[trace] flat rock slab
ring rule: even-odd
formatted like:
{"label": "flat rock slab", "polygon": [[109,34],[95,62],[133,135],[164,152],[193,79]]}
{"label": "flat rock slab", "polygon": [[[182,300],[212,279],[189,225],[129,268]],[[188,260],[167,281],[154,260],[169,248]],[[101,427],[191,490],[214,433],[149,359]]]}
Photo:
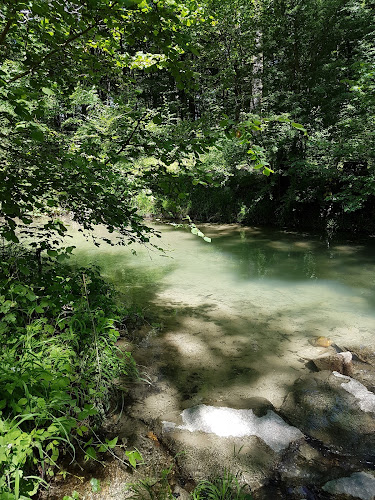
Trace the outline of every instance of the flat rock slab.
{"label": "flat rock slab", "polygon": [[264,415],[258,416],[250,409],[236,409],[224,407],[216,407],[202,404],[191,408],[186,409],[181,413],[182,421],[181,426],[171,422],[163,422],[163,441],[173,453],[180,454],[178,460],[185,473],[195,481],[211,477],[220,476],[227,470],[239,476],[241,481],[250,485],[252,490],[257,489],[265,483],[276,469],[282,453],[292,443],[303,440],[304,436],[298,429],[289,425],[272,410],[267,410]]}
{"label": "flat rock slab", "polygon": [[285,399],[280,411],[290,423],[297,427],[306,435],[319,440],[330,448],[351,456],[356,460],[373,462],[375,458],[375,395],[364,386],[350,377],[342,375],[336,372],[323,371],[302,377],[296,381],[292,390]]}
{"label": "flat rock slab", "polygon": [[248,436],[244,438],[232,437],[223,438],[216,435],[197,431],[193,432],[177,428],[170,430],[164,430],[162,437],[162,442],[176,458],[184,477],[191,479],[193,483],[197,483],[201,480],[224,476],[226,470],[237,476],[241,483],[249,485],[252,491],[256,490],[268,482],[280,459],[279,455],[271,449],[261,440],[255,436]]}
{"label": "flat rock slab", "polygon": [[[236,437],[257,436],[267,444],[274,452],[279,452],[288,447],[290,443],[304,437],[301,431],[289,425],[279,416],[271,410],[268,410],[266,414],[260,417],[256,416],[252,409],[236,409],[224,407],[216,407],[202,404],[185,410],[181,413],[183,425],[177,427],[178,429],[187,430],[191,432],[198,431],[215,434],[220,437]],[[174,423],[163,422],[165,430],[171,429],[176,427]]]}

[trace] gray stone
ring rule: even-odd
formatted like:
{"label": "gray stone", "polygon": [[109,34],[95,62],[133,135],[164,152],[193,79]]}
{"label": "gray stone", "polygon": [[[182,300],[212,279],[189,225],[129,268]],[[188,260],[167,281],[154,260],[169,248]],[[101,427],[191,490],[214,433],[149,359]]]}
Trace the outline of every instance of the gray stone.
{"label": "gray stone", "polygon": [[320,451],[314,448],[307,442],[303,441],[293,446],[291,446],[283,456],[282,462],[278,465],[278,475],[283,484],[290,486],[298,486],[323,484],[329,480],[343,475],[342,464],[338,464],[329,457],[324,456]]}
{"label": "gray stone", "polygon": [[181,426],[173,422],[163,422],[162,441],[172,453],[177,455],[177,460],[185,477],[190,477],[195,482],[212,477],[222,476],[226,470],[237,476],[242,483],[249,485],[253,491],[264,485],[275,472],[284,452],[291,444],[303,440],[304,436],[299,430],[289,425],[268,406],[266,400],[251,401],[258,415],[251,409],[239,409],[201,405],[186,409],[182,412]]}
{"label": "gray stone", "polygon": [[369,391],[365,392],[365,388],[351,378],[326,371],[317,373],[302,377],[296,381],[292,390],[285,399],[280,411],[291,424],[299,428],[304,434],[319,440],[329,447],[343,454],[353,456],[355,460],[372,460],[375,455],[375,424],[374,413],[367,411],[372,409],[374,394]]}
{"label": "gray stone", "polygon": [[[271,410],[267,410],[266,414],[260,417],[256,416],[252,409],[237,409],[222,407],[208,406],[203,404],[190,408],[186,409],[181,413],[183,425],[177,427],[182,430],[197,431],[201,431],[215,434],[221,437],[242,437],[254,435],[263,440],[269,447],[278,452],[288,447],[290,443],[299,439],[303,438],[303,434],[297,429],[285,423],[281,417]],[[167,421],[163,422],[165,430],[169,431],[174,425]]]}
{"label": "gray stone", "polygon": [[327,482],[322,488],[327,492],[336,495],[344,495],[348,498],[354,498],[364,500],[373,500],[375,497],[375,477],[371,474],[364,472],[356,472],[349,477],[345,477],[335,480]]}
{"label": "gray stone", "polygon": [[314,364],[318,370],[325,370],[336,371],[342,374],[347,375],[352,375],[353,371],[352,354],[348,351],[332,354],[325,354],[313,360]]}
{"label": "gray stone", "polygon": [[253,492],[265,484],[272,475],[280,459],[280,455],[275,452],[256,436],[238,437],[220,437],[216,435],[202,432],[192,432],[181,429],[176,428],[163,432],[162,442],[175,457],[184,477],[190,478],[195,484],[204,479],[223,476],[227,470],[237,476],[240,482],[249,485]]}

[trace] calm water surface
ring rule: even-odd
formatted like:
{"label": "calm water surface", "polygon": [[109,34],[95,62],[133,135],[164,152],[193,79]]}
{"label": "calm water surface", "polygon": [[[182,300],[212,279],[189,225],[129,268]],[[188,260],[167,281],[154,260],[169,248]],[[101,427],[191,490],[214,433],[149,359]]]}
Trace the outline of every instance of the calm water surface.
{"label": "calm water surface", "polygon": [[166,250],[164,254],[156,250],[136,246],[137,256],[132,255],[129,247],[96,246],[85,240],[75,227],[71,227],[76,260],[82,264],[95,263],[101,267],[104,275],[116,284],[126,301],[152,313],[161,327],[159,333],[153,331],[144,341],[144,357],[158,367],[159,379],[172,384],[181,407],[202,401],[228,402],[256,396],[267,397],[278,407],[292,382],[307,370],[306,361],[323,353],[325,349],[311,346],[311,340],[320,335],[328,336],[340,347],[374,346],[375,318],[375,241],[369,240],[360,244],[337,242],[328,247],[325,241],[311,235],[259,228],[245,228],[235,225],[204,225],[199,227],[213,240],[209,244],[188,231],[165,225],[154,225],[163,235],[155,242]]}

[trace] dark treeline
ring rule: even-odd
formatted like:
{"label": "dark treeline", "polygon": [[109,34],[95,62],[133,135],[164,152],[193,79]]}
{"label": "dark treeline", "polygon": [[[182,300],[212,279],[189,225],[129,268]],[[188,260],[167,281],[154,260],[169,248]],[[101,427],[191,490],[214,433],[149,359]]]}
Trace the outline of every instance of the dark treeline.
{"label": "dark treeline", "polygon": [[[218,138],[209,153],[200,158],[202,170],[211,173],[217,185],[191,184],[191,173],[184,168],[177,177],[175,171],[164,176],[159,175],[149,187],[163,199],[164,214],[178,215],[186,213],[198,220],[219,221],[239,221],[249,224],[272,224],[327,229],[331,231],[347,229],[363,232],[374,232],[374,71],[374,22],[375,4],[352,0],[304,1],[296,0],[235,1],[214,1],[209,3],[211,22],[201,23],[193,29],[194,53],[184,54],[184,60],[192,74],[193,83],[188,89],[180,88],[168,77],[161,78],[160,74],[148,75],[141,82],[145,104],[167,110],[177,121],[202,123],[206,127],[218,125],[225,114],[235,124],[225,138]],[[262,148],[274,174],[266,178],[254,166],[253,158],[248,154],[249,140],[243,140],[235,126],[255,116],[266,118],[285,114],[306,128],[308,137],[287,125],[269,123],[251,137]]]}

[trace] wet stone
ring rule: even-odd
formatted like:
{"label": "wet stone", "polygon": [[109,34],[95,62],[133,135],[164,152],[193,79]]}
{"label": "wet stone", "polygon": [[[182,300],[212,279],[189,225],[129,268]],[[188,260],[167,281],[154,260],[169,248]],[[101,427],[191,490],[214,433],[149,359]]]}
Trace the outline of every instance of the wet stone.
{"label": "wet stone", "polygon": [[375,395],[359,383],[351,378],[335,372],[322,371],[317,373],[302,377],[296,381],[292,390],[285,399],[280,411],[291,424],[299,428],[304,434],[320,441],[331,450],[352,457],[350,461],[360,463],[374,460],[375,454],[375,419],[372,410],[375,406]]}
{"label": "wet stone", "polygon": [[318,370],[325,370],[336,371],[342,374],[347,375],[352,375],[353,373],[352,353],[348,351],[332,354],[326,354],[315,359],[312,361]]}
{"label": "wet stone", "polygon": [[373,500],[375,495],[375,477],[373,474],[364,472],[356,472],[350,476],[327,482],[323,487],[323,490],[334,495],[341,495],[337,498],[369,500]]}
{"label": "wet stone", "polygon": [[327,348],[331,346],[333,342],[332,341],[332,340],[324,336],[314,337],[310,342],[311,344],[312,345],[316,347],[325,347]]}

